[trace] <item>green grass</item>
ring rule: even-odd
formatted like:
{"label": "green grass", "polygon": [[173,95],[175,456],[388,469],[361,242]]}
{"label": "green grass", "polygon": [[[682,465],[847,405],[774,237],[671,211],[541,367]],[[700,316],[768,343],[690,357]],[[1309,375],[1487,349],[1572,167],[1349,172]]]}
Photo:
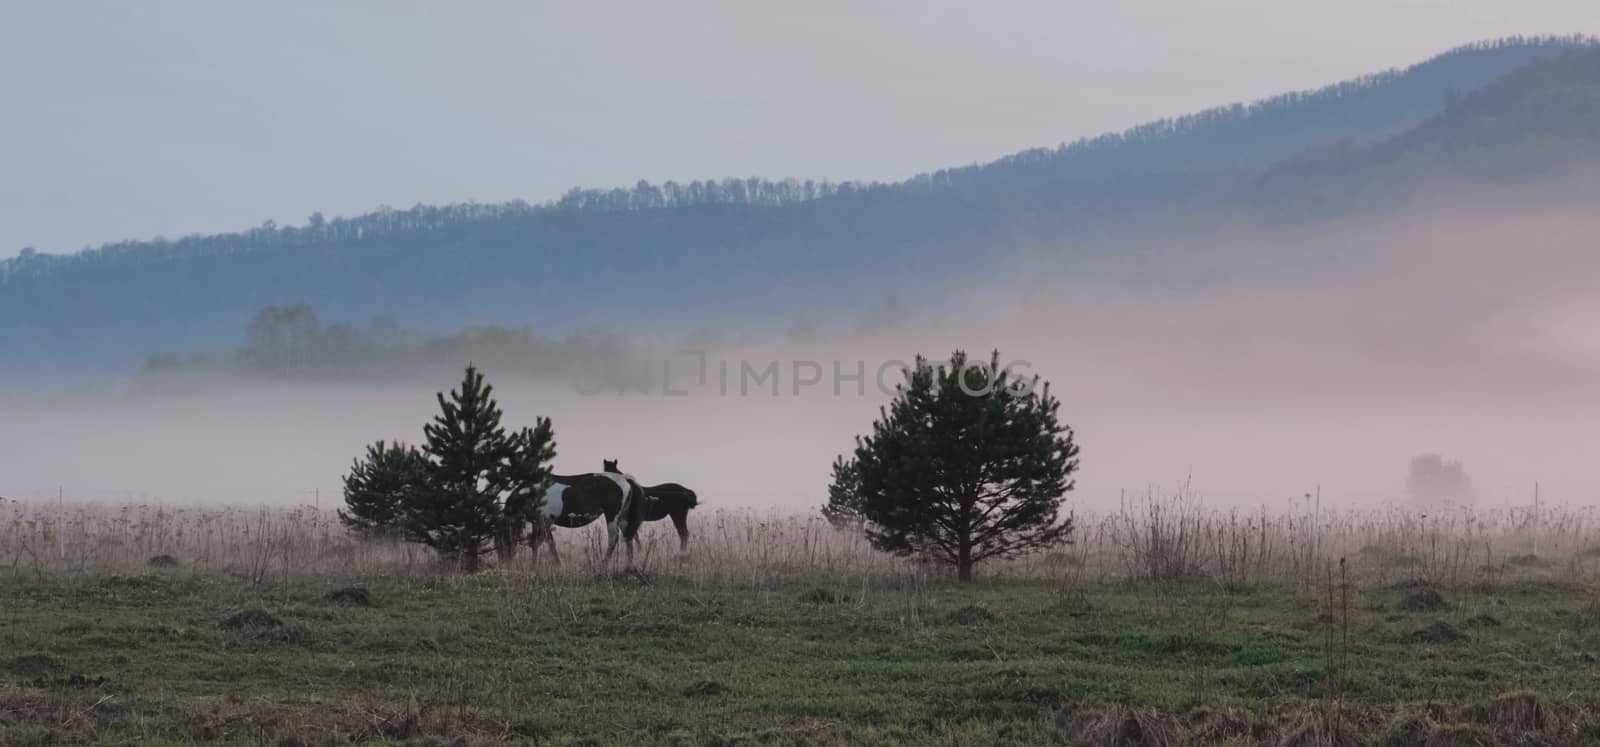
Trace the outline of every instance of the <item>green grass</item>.
{"label": "green grass", "polygon": [[[1542,693],[1580,710],[1600,701],[1600,624],[1583,615],[1595,591],[1572,583],[1442,590],[1451,606],[1438,612],[1403,613],[1400,590],[1361,587],[1350,594],[1347,648],[1342,609],[1326,610],[1325,591],[1271,588],[1225,591],[1207,582],[1161,590],[1128,586],[1065,590],[1044,581],[988,581],[963,587],[890,578],[842,578],[710,588],[666,574],[590,580],[503,574],[411,580],[309,577],[264,590],[237,576],[178,571],[135,576],[0,575],[0,743],[301,744],[372,742],[419,743],[461,737],[476,742],[807,742],[989,743],[1089,739],[1091,715],[1145,707],[1188,728],[1218,713],[1233,713],[1279,732],[1333,704],[1368,733],[1404,713],[1426,714],[1429,703],[1465,713],[1507,691]],[[1458,627],[1467,639],[1450,643],[1413,643],[1412,634],[1437,620]],[[282,625],[226,628],[224,619],[243,608],[264,608]],[[371,589],[372,607],[349,606],[325,599],[329,591],[352,583]],[[1465,624],[1487,613],[1501,625]]]}

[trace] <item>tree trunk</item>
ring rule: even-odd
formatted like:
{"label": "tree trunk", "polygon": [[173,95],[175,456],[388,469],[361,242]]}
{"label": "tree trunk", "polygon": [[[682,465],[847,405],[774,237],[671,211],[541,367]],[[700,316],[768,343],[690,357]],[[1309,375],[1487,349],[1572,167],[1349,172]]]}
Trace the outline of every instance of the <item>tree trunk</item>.
{"label": "tree trunk", "polygon": [[960,582],[970,582],[972,579],[972,574],[973,562],[971,554],[971,543],[964,539],[959,543],[958,552],[958,578]]}

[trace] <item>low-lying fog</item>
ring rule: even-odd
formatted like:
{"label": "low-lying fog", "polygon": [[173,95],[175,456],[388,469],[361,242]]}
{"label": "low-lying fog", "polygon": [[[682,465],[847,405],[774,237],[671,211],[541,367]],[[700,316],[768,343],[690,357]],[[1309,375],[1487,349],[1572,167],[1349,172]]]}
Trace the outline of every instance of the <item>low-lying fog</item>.
{"label": "low-lying fog", "polygon": [[[1211,504],[1280,507],[1320,487],[1325,506],[1404,502],[1407,465],[1418,454],[1435,453],[1463,462],[1484,504],[1525,503],[1539,481],[1544,500],[1584,504],[1600,497],[1600,475],[1594,468],[1600,439],[1600,267],[1592,248],[1600,221],[1578,194],[1565,199],[1422,208],[1383,222],[1243,239],[1218,255],[1232,265],[1226,281],[1170,292],[1090,286],[1080,279],[986,284],[963,299],[961,310],[863,337],[843,335],[711,353],[704,386],[693,355],[658,360],[651,392],[580,394],[581,382],[524,379],[514,371],[487,370],[512,426],[548,415],[556,421],[559,472],[591,471],[613,457],[644,482],[677,481],[696,487],[707,506],[809,511],[824,502],[831,461],[866,430],[887,398],[875,383],[880,365],[921,353],[941,358],[958,346],[985,357],[991,347],[1051,382],[1084,451],[1074,504],[1085,509],[1115,507],[1121,495],[1170,494],[1186,481]],[[337,504],[341,476],[366,443],[380,438],[416,441],[435,407],[433,392],[457,384],[445,378],[412,387],[365,388],[311,384],[242,384],[207,395],[12,407],[0,415],[0,496],[115,501],[293,503]],[[741,361],[760,371],[776,361],[778,395],[769,382],[741,384]],[[662,392],[661,369],[670,361],[675,396]],[[865,381],[834,381],[835,362],[846,375],[864,369]],[[721,394],[720,363],[727,361],[727,394]]]}

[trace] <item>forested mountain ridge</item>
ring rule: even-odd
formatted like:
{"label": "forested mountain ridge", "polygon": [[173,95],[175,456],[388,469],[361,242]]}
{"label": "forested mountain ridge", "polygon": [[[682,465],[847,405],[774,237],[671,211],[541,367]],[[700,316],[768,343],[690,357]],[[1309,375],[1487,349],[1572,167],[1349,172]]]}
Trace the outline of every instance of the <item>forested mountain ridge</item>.
{"label": "forested mountain ridge", "polygon": [[1245,189],[1254,204],[1280,220],[1297,218],[1307,204],[1337,204],[1345,211],[1360,209],[1366,203],[1396,204],[1411,194],[1442,182],[1511,184],[1600,159],[1600,70],[1600,46],[1571,50],[1538,64],[1518,68],[1500,80],[1453,99],[1444,111],[1393,137],[1370,144],[1337,143],[1273,165]]}
{"label": "forested mountain ridge", "polygon": [[245,320],[264,306],[304,302],[336,320],[384,317],[435,329],[499,321],[557,331],[583,325],[624,325],[633,320],[687,320],[752,309],[783,316],[860,305],[897,288],[929,289],[961,278],[956,262],[983,262],[1048,236],[1070,264],[1077,237],[1145,221],[1128,218],[1172,208],[1226,202],[1239,192],[1288,178],[1321,184],[1333,173],[1363,173],[1363,164],[1449,137],[1473,138],[1489,120],[1519,133],[1542,123],[1478,117],[1478,131],[1451,122],[1510,103],[1503,88],[1552,88],[1541,108],[1576,123],[1595,110],[1594,102],[1538,81],[1590,74],[1582,61],[1533,62],[1590,44],[1585,39],[1514,39],[1457,49],[1420,65],[1245,106],[1226,107],[1049,149],[1026,151],[988,164],[933,172],[894,184],[837,184],[749,179],[575,191],[551,203],[467,204],[380,211],[348,219],[313,215],[303,227],[263,226],[240,233],[116,244],[61,257],[30,252],[0,265],[0,369],[96,364],[130,367],[153,351],[231,346]]}

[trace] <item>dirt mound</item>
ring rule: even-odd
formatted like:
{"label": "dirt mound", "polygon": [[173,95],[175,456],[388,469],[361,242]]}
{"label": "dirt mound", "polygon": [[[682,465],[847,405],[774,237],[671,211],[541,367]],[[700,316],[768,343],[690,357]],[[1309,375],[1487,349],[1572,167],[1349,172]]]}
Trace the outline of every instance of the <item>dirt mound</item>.
{"label": "dirt mound", "polygon": [[960,625],[980,625],[993,623],[998,619],[996,615],[985,607],[975,605],[971,605],[956,610],[949,615],[947,619],[950,623]]}
{"label": "dirt mound", "polygon": [[1409,592],[1401,599],[1400,606],[1405,610],[1415,612],[1435,611],[1446,608],[1448,604],[1441,594],[1436,590],[1430,587],[1422,587]]}
{"label": "dirt mound", "polygon": [[162,569],[179,567],[180,563],[174,556],[164,554],[154,556],[148,559],[147,565],[152,568]]}
{"label": "dirt mound", "polygon": [[345,587],[328,592],[324,597],[326,601],[344,606],[359,607],[370,607],[372,603],[369,590],[363,587]]}
{"label": "dirt mound", "polygon": [[1433,644],[1448,643],[1464,640],[1466,636],[1453,626],[1443,621],[1436,621],[1412,633],[1407,638],[1408,642]]}
{"label": "dirt mound", "polygon": [[264,609],[251,607],[240,610],[225,618],[221,623],[222,627],[230,629],[263,628],[273,628],[282,626],[284,622]]}

